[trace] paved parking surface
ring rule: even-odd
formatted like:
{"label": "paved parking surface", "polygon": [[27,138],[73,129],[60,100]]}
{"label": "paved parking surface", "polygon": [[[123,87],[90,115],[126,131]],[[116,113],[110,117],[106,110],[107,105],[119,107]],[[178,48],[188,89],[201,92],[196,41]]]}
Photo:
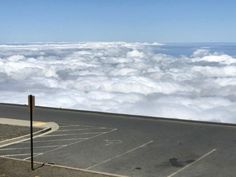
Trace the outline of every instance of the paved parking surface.
{"label": "paved parking surface", "polygon": [[[59,130],[50,134],[34,139],[34,157],[42,156],[48,153],[73,145],[73,144],[82,143],[91,139],[93,139],[99,136],[116,131],[116,129],[114,129],[103,127],[99,127],[80,125],[73,125],[61,124]],[[29,151],[30,145],[30,141],[25,141],[8,147],[2,148],[0,150],[0,156],[5,157],[12,157],[21,159],[26,160],[30,159],[30,155]],[[107,140],[107,146],[111,144],[112,143],[118,143],[114,141],[111,141]]]}
{"label": "paved parking surface", "polygon": [[[28,127],[21,127],[8,125],[0,124],[0,141],[2,141],[13,138],[21,136],[28,134],[29,130],[28,132]],[[6,133],[7,132],[9,133]]]}
{"label": "paved parking surface", "polygon": [[[234,126],[168,120],[169,119],[152,119],[145,117],[130,116],[76,111],[37,108],[35,115],[35,119],[41,121],[53,121],[58,123],[60,127],[59,130],[51,134],[35,139],[34,144],[35,160],[43,162],[52,163],[92,170],[136,177],[173,177],[205,176],[234,177],[236,173],[236,130]],[[29,159],[29,142],[26,142],[10,146],[0,149],[0,156],[6,156],[23,159]],[[20,106],[0,105],[0,116],[14,118],[27,119],[27,108]]]}

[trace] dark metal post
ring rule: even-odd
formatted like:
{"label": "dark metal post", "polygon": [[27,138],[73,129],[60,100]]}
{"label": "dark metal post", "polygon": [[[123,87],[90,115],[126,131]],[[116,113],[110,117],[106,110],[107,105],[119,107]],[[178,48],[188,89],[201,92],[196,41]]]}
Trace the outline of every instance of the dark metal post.
{"label": "dark metal post", "polygon": [[31,144],[30,142],[31,148],[30,146],[31,152],[31,169],[33,172],[34,168],[33,153],[33,114],[34,100],[34,96],[30,95],[29,94],[28,98],[30,113],[30,136]]}

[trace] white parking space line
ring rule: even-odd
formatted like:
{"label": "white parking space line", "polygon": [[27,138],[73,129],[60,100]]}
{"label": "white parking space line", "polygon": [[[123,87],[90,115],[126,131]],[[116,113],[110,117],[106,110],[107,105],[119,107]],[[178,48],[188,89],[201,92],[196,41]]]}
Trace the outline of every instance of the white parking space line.
{"label": "white parking space line", "polygon": [[[110,130],[112,131],[105,132],[92,136],[91,137],[87,139],[81,140],[66,144],[62,146],[57,147],[51,150],[45,151],[44,153],[33,156],[35,157],[40,156],[48,153],[53,152],[57,150],[59,150],[66,147],[79,143],[83,143],[82,142],[90,140],[103,135],[106,134],[111,133],[115,131],[117,131],[116,127],[115,129]],[[32,157],[28,157],[23,160],[27,160]]]}
{"label": "white parking space line", "polygon": [[46,135],[42,137],[52,137],[65,136],[75,136],[79,134],[48,134],[50,135]]}
{"label": "white parking space line", "polygon": [[86,130],[90,130],[92,128],[86,128],[82,129],[60,129],[56,131],[59,132],[67,132],[70,131],[68,132],[73,131],[79,131]]}
{"label": "white parking space line", "polygon": [[[4,155],[0,155],[0,157],[14,157],[23,156],[27,156],[32,155],[30,153],[27,153],[23,154],[10,154]],[[34,155],[37,155],[42,153],[34,153]]]}
{"label": "white parking space line", "polygon": [[88,131],[97,130],[111,130],[111,127],[110,129],[108,128],[101,127],[99,128],[84,128],[70,129],[60,129],[56,131],[59,132],[66,132],[77,131],[90,130]]}
{"label": "white parking space line", "polygon": [[46,135],[43,137],[51,137],[64,136],[75,136],[78,135],[76,136],[81,135],[85,135],[89,134],[87,135],[92,134],[96,134],[105,133],[107,132],[82,132],[84,133],[70,134],[58,134]]}
{"label": "white parking space line", "polygon": [[95,134],[106,133],[108,132],[87,132],[83,133],[79,133],[78,135],[84,135],[91,134]]}
{"label": "white parking space line", "polygon": [[[16,148],[8,148],[0,149],[0,151],[6,151],[17,150],[26,149],[30,149],[30,147],[18,147]],[[34,146],[34,150],[36,148],[54,148],[59,146],[61,145],[53,145],[51,146]]]}
{"label": "white parking space line", "polygon": [[178,170],[175,172],[167,176],[168,177],[172,177],[178,174],[184,170],[192,166],[201,160],[205,158],[210,155],[216,151],[216,149],[212,149],[212,150],[203,155],[195,161]]}
{"label": "white parking space line", "polygon": [[68,141],[79,140],[83,140],[88,138],[69,138],[67,139],[60,139],[46,140],[42,140],[34,141],[34,143],[47,142],[51,142],[64,141]]}
{"label": "white parking space line", "polygon": [[60,127],[89,127],[87,128],[91,127],[93,127],[95,126],[91,126],[81,125],[60,125]]}
{"label": "white parking space line", "polygon": [[141,145],[131,149],[123,153],[117,155],[113,157],[100,162],[86,168],[86,170],[88,170],[98,166],[109,162],[113,160],[123,156],[127,154],[131,153],[139,149],[143,148],[149,144],[153,143],[154,141],[152,140],[150,141],[149,141]]}
{"label": "white parking space line", "polygon": [[[33,143],[47,142],[51,142],[64,141],[70,141],[77,140],[82,139],[80,140],[86,139],[88,138],[69,138],[67,139],[59,139],[45,140],[41,140],[33,141]],[[30,142],[31,141],[27,141],[25,142],[21,142],[21,144],[29,144]],[[42,136],[41,138],[43,138]]]}

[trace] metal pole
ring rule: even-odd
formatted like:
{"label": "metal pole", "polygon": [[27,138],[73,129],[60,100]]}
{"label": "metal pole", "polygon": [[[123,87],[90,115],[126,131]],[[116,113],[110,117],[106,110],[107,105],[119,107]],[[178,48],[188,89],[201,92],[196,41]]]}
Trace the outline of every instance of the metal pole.
{"label": "metal pole", "polygon": [[31,149],[30,147],[31,151],[31,168],[32,172],[34,169],[33,154],[33,96],[31,95],[29,95],[29,100],[30,114],[30,133],[31,145]]}

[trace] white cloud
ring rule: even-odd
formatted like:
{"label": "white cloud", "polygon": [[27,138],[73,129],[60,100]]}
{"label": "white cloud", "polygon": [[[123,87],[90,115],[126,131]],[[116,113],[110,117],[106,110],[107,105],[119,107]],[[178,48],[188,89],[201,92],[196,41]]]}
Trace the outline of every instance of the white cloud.
{"label": "white cloud", "polygon": [[235,58],[232,57],[228,55],[224,54],[220,54],[216,52],[212,54],[207,50],[205,49],[199,49],[194,52],[192,56],[193,56],[195,61],[199,61],[212,62],[220,63],[230,65],[234,63],[236,63],[236,62]]}
{"label": "white cloud", "polygon": [[210,121],[232,122],[236,122],[236,60],[233,56],[217,53],[212,53],[205,49],[196,50],[191,56],[183,56],[177,57],[161,53],[156,51],[160,46],[160,44],[152,43],[98,42],[83,43],[32,44],[24,45],[0,45],[0,98],[1,102],[12,103],[21,103],[26,104],[27,95],[31,93],[37,96],[37,104],[46,106],[70,108],[111,112],[180,118]]}

